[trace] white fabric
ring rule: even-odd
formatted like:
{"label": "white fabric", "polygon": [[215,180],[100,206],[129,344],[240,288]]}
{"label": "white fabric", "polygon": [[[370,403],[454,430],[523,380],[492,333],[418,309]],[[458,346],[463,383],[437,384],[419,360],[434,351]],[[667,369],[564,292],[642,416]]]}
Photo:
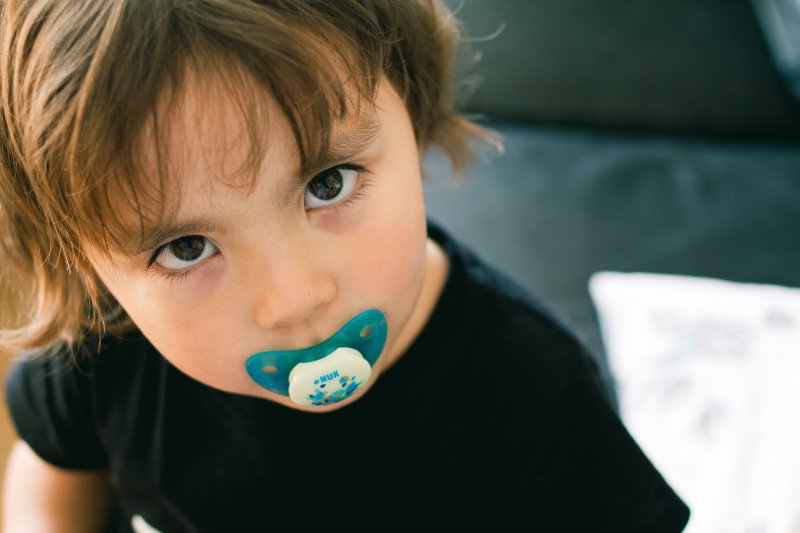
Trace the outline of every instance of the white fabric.
{"label": "white fabric", "polygon": [[603,272],[593,275],[589,288],[598,311],[611,369],[618,381],[622,418],[638,442],[693,512],[687,533],[800,533],[800,289],[676,276]]}

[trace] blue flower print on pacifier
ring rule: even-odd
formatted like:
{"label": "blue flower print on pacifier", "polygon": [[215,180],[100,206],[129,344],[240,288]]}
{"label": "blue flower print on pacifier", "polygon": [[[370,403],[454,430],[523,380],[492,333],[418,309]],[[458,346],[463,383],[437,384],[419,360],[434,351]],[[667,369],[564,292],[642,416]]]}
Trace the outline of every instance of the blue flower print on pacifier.
{"label": "blue flower print on pacifier", "polygon": [[284,350],[260,352],[248,358],[245,364],[249,376],[260,386],[272,392],[290,397],[296,404],[306,406],[320,406],[335,403],[352,395],[361,385],[369,380],[373,366],[383,350],[387,333],[387,326],[384,314],[378,310],[369,310],[358,314],[328,339],[314,346],[298,350]]}

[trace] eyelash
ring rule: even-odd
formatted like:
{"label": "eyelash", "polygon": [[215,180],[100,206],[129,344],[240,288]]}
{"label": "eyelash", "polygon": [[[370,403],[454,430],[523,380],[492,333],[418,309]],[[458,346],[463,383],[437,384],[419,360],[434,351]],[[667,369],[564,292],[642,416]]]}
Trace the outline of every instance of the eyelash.
{"label": "eyelash", "polygon": [[[362,198],[366,197],[366,189],[373,184],[373,180],[370,176],[371,172],[363,166],[351,163],[346,163],[337,165],[325,170],[324,172],[331,170],[340,169],[353,170],[359,173],[358,181],[354,189],[346,199],[332,206],[319,208],[315,210],[327,209],[336,213]],[[318,175],[314,175],[306,183],[306,187]]]}
{"label": "eyelash", "polygon": [[163,270],[154,267],[154,263],[160,254],[172,241],[165,243],[154,250],[148,259],[146,268],[148,276],[157,276],[167,280],[171,283],[179,283],[185,280],[196,271],[202,268],[206,265],[206,260],[186,269],[173,271]]}
{"label": "eyelash", "polygon": [[151,276],[156,276],[165,279],[171,283],[179,283],[185,280],[199,268],[202,268],[202,263],[195,267],[191,267],[187,269],[179,271],[167,271],[155,269],[150,264],[148,267],[148,274]]}
{"label": "eyelash", "polygon": [[[326,209],[338,213],[343,209],[366,196],[366,189],[373,184],[373,179],[367,175],[372,173],[364,167],[350,163],[344,163],[325,170],[326,171],[336,169],[346,169],[353,170],[359,173],[359,178],[355,188],[346,199],[332,206],[315,209],[313,210],[322,210]],[[184,281],[197,270],[205,266],[206,260],[194,266],[183,270],[175,271],[160,270],[154,267],[155,262],[160,254],[175,238],[156,248],[149,257],[146,268],[149,275],[154,276],[158,276],[172,283],[179,283]],[[304,190],[308,185],[317,175],[314,175],[305,183]]]}

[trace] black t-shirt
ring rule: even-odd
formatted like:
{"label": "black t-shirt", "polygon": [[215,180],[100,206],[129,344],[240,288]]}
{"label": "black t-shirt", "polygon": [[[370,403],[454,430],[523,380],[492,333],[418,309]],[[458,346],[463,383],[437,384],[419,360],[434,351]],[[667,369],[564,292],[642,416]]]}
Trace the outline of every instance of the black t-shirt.
{"label": "black t-shirt", "polygon": [[8,404],[21,437],[46,461],[65,468],[106,469],[119,498],[114,531],[129,531],[134,517],[161,531],[310,531],[319,529],[384,531],[428,530],[437,525],[446,530],[680,532],[688,519],[688,510],[638,448],[604,398],[592,363],[572,336],[524,290],[488,266],[432,224],[428,232],[446,251],[452,264],[448,281],[429,323],[404,356],[357,402],[324,415],[297,411],[264,400],[221,392],[191,379],[173,367],[137,332],[122,339],[104,339],[102,352],[72,369],[57,359],[16,364],[7,381]]}

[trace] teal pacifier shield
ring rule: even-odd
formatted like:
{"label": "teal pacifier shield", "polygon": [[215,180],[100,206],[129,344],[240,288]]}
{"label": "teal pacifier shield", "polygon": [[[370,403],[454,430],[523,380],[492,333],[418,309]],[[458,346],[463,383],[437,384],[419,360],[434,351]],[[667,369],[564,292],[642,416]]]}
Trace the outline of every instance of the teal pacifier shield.
{"label": "teal pacifier shield", "polygon": [[248,358],[246,362],[246,369],[250,377],[264,389],[289,397],[289,377],[292,371],[298,364],[315,362],[327,357],[340,348],[350,348],[357,351],[372,366],[381,354],[386,340],[387,326],[384,314],[377,310],[369,310],[359,314],[348,322],[337,332],[328,339],[317,345],[299,350],[285,350],[260,352]]}

